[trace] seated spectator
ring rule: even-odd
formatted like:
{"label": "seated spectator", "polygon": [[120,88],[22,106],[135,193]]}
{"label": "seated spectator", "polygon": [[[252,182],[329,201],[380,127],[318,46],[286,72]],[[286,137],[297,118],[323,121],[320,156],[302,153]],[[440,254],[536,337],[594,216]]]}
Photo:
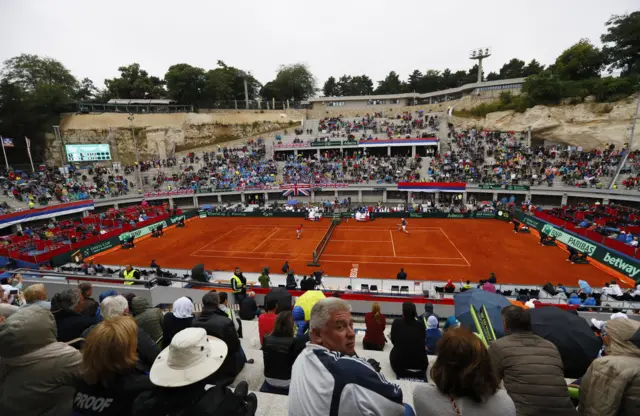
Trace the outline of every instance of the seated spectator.
{"label": "seated spectator", "polygon": [[193,312],[194,306],[191,300],[186,297],[180,297],[173,304],[172,311],[165,314],[163,320],[163,341],[164,345],[170,345],[173,338],[176,334],[186,328],[190,327],[194,317]]}
{"label": "seated spectator", "polygon": [[73,399],[75,389],[74,383],[81,372],[82,357],[79,351],[61,342],[56,342],[56,323],[51,313],[47,310],[38,306],[32,306],[27,308],[23,308],[7,318],[0,326],[0,415],[71,415]]}
{"label": "seated spectator", "polygon": [[233,323],[239,337],[242,338],[242,323],[240,319],[235,314],[234,308],[230,307],[228,299],[228,294],[224,292],[220,292],[219,295],[220,302],[219,306],[220,310],[224,312],[227,316]]}
{"label": "seated spectator", "polygon": [[445,332],[452,329],[459,328],[461,325],[460,320],[459,322],[455,316],[449,316],[445,322],[443,326],[443,332]]}
{"label": "seated spectator", "polygon": [[140,393],[151,390],[153,387],[146,373],[136,368],[138,357],[138,327],[134,319],[128,316],[117,316],[107,319],[94,327],[87,336],[83,350],[83,374],[77,385],[73,406],[74,415],[132,415],[132,403]]}
{"label": "seated spectator", "polygon": [[310,325],[311,341],[298,357],[293,365],[288,402],[289,414],[299,416],[308,416],[338,414],[344,415],[401,416],[405,414],[405,407],[402,401],[402,391],[397,385],[386,382],[366,360],[355,357],[355,335],[349,304],[341,299],[332,297],[318,301],[312,308]]}
{"label": "seated spectator", "polygon": [[606,356],[594,360],[581,380],[579,394],[579,411],[585,416],[618,415],[636,415],[640,406],[640,348],[638,338],[640,327],[640,322],[628,319],[613,319],[605,323],[602,329],[603,340],[606,352]]}
{"label": "seated spectator", "polygon": [[[145,371],[149,371],[160,350],[154,340],[141,328],[137,328],[137,345],[138,369]],[[102,315],[104,320],[108,320],[116,317],[129,315],[128,304],[126,300],[122,295],[106,297],[101,304]],[[96,326],[95,325],[85,330],[82,334],[82,338],[86,340],[89,334]]]}
{"label": "seated spectator", "polygon": [[435,316],[437,320],[438,319],[440,319],[438,315],[434,313],[434,305],[430,302],[426,302],[424,308],[425,312],[419,317],[419,320],[424,324],[425,330],[427,327],[427,319],[431,316]]}
{"label": "seated spectator", "polygon": [[78,285],[78,287],[81,293],[83,300],[83,307],[82,314],[93,317],[97,316],[100,321],[100,310],[98,302],[92,298],[92,292],[93,288],[90,283],[82,283]]}
{"label": "seated spectator", "polygon": [[452,281],[452,279],[448,279],[448,280],[444,287],[444,291],[447,293],[453,293],[455,290],[455,286]]}
{"label": "seated spectator", "polygon": [[294,326],[291,311],[282,311],[277,316],[273,331],[264,337],[264,343],[262,348],[264,359],[264,369],[265,381],[260,390],[262,392],[288,395],[292,367],[297,357],[305,348],[305,342],[297,338],[294,338]]}
{"label": "seated spectator", "polygon": [[255,319],[258,315],[258,306],[255,300],[255,292],[250,291],[247,296],[243,301],[240,306],[239,315],[241,320],[251,320]]}
{"label": "seated spectator", "polygon": [[269,334],[273,331],[275,323],[276,317],[277,317],[276,313],[278,306],[277,300],[273,299],[269,299],[265,305],[266,313],[261,314],[258,318],[258,326],[260,342],[261,345],[264,345],[264,339],[265,335]]}
{"label": "seated spectator", "polygon": [[403,378],[427,380],[426,374],[428,363],[425,351],[425,345],[426,333],[424,325],[417,319],[416,306],[411,302],[404,302],[402,306],[402,318],[398,318],[393,321],[391,332],[391,342],[394,344],[390,354],[390,363],[393,370],[398,378]]}
{"label": "seated spectator", "polygon": [[623,293],[620,287],[616,281],[614,280],[613,279],[610,283],[609,288],[611,295],[617,296],[621,296],[624,294]]}
{"label": "seated spectator", "polygon": [[432,355],[437,355],[437,344],[441,337],[442,333],[438,327],[438,319],[434,316],[430,316],[427,321],[426,337],[425,344],[427,354]]}
{"label": "seated spectator", "polygon": [[582,306],[586,306],[584,307],[591,306],[595,306],[597,305],[596,300],[593,296],[593,294],[589,294],[582,304]]}
{"label": "seated spectator", "polygon": [[52,309],[51,308],[51,303],[47,299],[47,295],[45,287],[43,284],[33,284],[26,289],[23,293],[26,303],[22,307],[33,305],[38,305],[48,310]]}
{"label": "seated spectator", "polygon": [[381,312],[379,303],[375,302],[374,301],[371,312],[365,313],[365,318],[366,332],[363,341],[363,348],[366,350],[372,350],[383,351],[386,341],[384,333],[386,326],[386,317]]}
{"label": "seated spectator", "polygon": [[286,280],[286,289],[290,290],[294,290],[297,289],[297,283],[295,279],[294,271],[290,269],[287,273]]}
{"label": "seated spectator", "polygon": [[414,404],[417,416],[458,416],[462,415],[485,416],[516,416],[516,409],[512,400],[505,391],[499,389],[499,381],[492,367],[492,363],[485,347],[477,336],[465,328],[459,328],[448,331],[444,334],[438,344],[439,355],[431,370],[431,378],[435,385],[425,384],[416,386],[413,393]]}
{"label": "seated spectator", "polygon": [[582,303],[581,299],[579,298],[577,293],[573,292],[570,296],[568,300],[568,305],[573,306],[580,306]]}
{"label": "seated spectator", "polygon": [[68,342],[80,338],[84,330],[99,322],[96,316],[88,316],[82,314],[83,308],[83,299],[78,288],[73,289],[66,289],[54,295],[51,304],[51,311],[55,319],[57,328],[57,339],[62,342]]}
{"label": "seated spectator", "polygon": [[220,308],[220,299],[218,293],[211,291],[204,295],[202,299],[203,309],[200,315],[193,319],[192,326],[195,327],[204,328],[209,336],[212,336],[224,341],[228,348],[228,353],[221,367],[214,375],[215,380],[210,380],[214,384],[226,386],[232,383],[244,366],[246,359],[242,350],[239,338],[233,322],[229,318]]}
{"label": "seated spectator", "polygon": [[[102,303],[104,299],[110,296],[116,296],[119,294],[114,290],[110,290],[102,292],[101,292],[99,296],[99,302]],[[131,306],[129,300],[129,308],[131,312]]]}
{"label": "seated spectator", "polygon": [[132,306],[135,319],[139,327],[143,329],[154,341],[157,345],[161,345],[163,333],[163,316],[162,311],[158,308],[152,307],[147,299],[142,297],[135,297],[132,302]]}
{"label": "seated spectator", "polygon": [[216,385],[205,391],[205,387],[223,366],[228,354],[224,341],[208,335],[203,328],[186,328],[175,335],[170,345],[160,353],[150,372],[150,380],[156,388],[152,391],[142,392],[135,401],[133,407],[133,416],[184,416],[188,415],[209,416],[254,416],[257,408],[257,399],[255,394],[248,394],[248,386],[245,381],[238,383],[233,392],[226,386]]}
{"label": "seated spectator", "polygon": [[512,305],[502,309],[502,318],[506,336],[493,342],[489,348],[489,352],[498,381],[503,380],[505,388],[515,404],[518,414],[523,416],[556,415],[561,416],[576,414],[575,409],[568,395],[567,385],[564,378],[564,368],[560,354],[555,345],[531,332],[531,319],[529,314],[525,309]]}
{"label": "seated spectator", "polygon": [[484,282],[482,286],[482,290],[487,291],[493,293],[497,293],[497,289],[496,289],[495,285],[497,282],[497,280],[494,273],[492,271],[491,275],[488,280]]}
{"label": "seated spectator", "polygon": [[300,306],[294,306],[292,313],[296,331],[296,337],[299,338],[304,339],[308,337],[309,327],[309,323],[306,321],[304,309]]}

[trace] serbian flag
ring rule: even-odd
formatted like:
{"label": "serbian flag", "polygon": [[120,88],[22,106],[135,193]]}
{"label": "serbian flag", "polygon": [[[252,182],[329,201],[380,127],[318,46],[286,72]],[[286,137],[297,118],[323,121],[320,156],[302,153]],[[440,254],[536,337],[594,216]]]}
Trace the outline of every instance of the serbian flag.
{"label": "serbian flag", "polygon": [[289,185],[281,185],[280,188],[283,192],[283,196],[296,195],[294,196],[303,195],[307,196],[310,194],[311,184],[291,184]]}
{"label": "serbian flag", "polygon": [[417,192],[464,192],[466,189],[466,183],[456,182],[398,182],[398,190],[403,190]]}
{"label": "serbian flag", "polygon": [[14,145],[13,138],[2,137],[2,146],[5,147],[14,147]]}

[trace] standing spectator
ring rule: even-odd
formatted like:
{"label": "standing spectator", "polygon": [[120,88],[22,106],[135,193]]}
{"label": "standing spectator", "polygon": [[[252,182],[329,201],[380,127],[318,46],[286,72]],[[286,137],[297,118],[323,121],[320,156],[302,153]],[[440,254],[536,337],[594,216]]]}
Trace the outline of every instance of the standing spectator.
{"label": "standing spectator", "polygon": [[564,376],[564,370],[561,356],[554,344],[536,335],[531,332],[531,319],[529,314],[526,310],[512,304],[502,309],[502,318],[506,336],[492,343],[489,350],[494,369],[499,381],[503,379],[505,388],[516,406],[518,415],[526,416],[530,415],[561,416],[576,414],[575,409],[568,395],[567,385]]}
{"label": "standing spectator", "polygon": [[386,317],[381,313],[380,304],[374,301],[371,312],[366,313],[365,316],[366,332],[363,341],[363,348],[366,350],[370,350],[383,351],[386,341],[384,333],[386,326]]}
{"label": "standing spectator", "polygon": [[405,273],[403,268],[401,268],[399,273],[397,275],[397,280],[406,280],[407,278],[407,274]]}
{"label": "standing spectator", "polygon": [[158,308],[152,307],[147,299],[142,297],[135,297],[132,301],[132,306],[136,322],[137,322],[139,327],[141,328],[160,346],[162,341],[163,329],[162,327],[163,323],[163,316],[162,311]]}
{"label": "standing spectator", "polygon": [[244,299],[246,295],[246,280],[242,274],[240,267],[236,267],[233,275],[230,281],[232,290],[234,295],[234,302],[239,305],[241,304]]}
{"label": "standing spectator", "polygon": [[164,345],[170,345],[173,338],[177,333],[186,328],[190,327],[194,317],[193,312],[194,306],[191,300],[187,297],[180,297],[173,304],[172,311],[165,314],[163,320],[163,341]]}
{"label": "standing spectator", "polygon": [[297,289],[297,283],[295,279],[294,270],[289,270],[286,277],[286,289],[290,290],[294,290]]}
{"label": "standing spectator", "polygon": [[153,388],[148,375],[137,368],[138,327],[134,319],[127,316],[117,316],[104,321],[96,326],[88,335],[83,350],[83,376],[78,384],[73,403],[74,415],[132,415],[132,403],[138,395]]}
{"label": "standing spectator", "polygon": [[220,299],[218,293],[211,291],[204,295],[202,299],[203,309],[200,316],[193,318],[192,327],[197,327],[204,328],[209,336],[215,337],[224,341],[228,348],[228,353],[220,369],[214,374],[215,378],[215,384],[226,385],[231,384],[237,375],[243,368],[246,359],[242,350],[236,329],[232,321],[220,308]]}
{"label": "standing spectator", "polygon": [[240,314],[240,319],[245,320],[251,320],[255,319],[258,314],[258,306],[255,300],[255,292],[252,291],[248,293],[248,297],[244,299],[240,307],[239,316]]}
{"label": "standing spectator", "polygon": [[46,287],[42,284],[33,284],[25,289],[23,293],[26,303],[23,307],[26,307],[32,305],[37,305],[49,310],[51,309],[51,303],[47,299]]}
{"label": "standing spectator", "polygon": [[19,310],[0,324],[0,415],[70,415],[75,388],[73,384],[81,372],[82,357],[79,351],[61,342],[56,342],[56,323],[51,313],[47,310],[38,306],[33,306]]}
{"label": "standing spectator", "polygon": [[270,268],[266,267],[262,269],[262,272],[258,279],[259,282],[262,288],[269,288],[271,284],[271,282],[269,274],[269,269]]}
{"label": "standing spectator", "polygon": [[286,275],[287,274],[288,274],[290,267],[287,260],[284,264],[282,267],[282,273]]}
{"label": "standing spectator", "polygon": [[121,278],[128,280],[123,284],[128,285],[132,285],[136,283],[136,280],[140,280],[141,276],[140,277],[140,272],[136,269],[133,268],[131,264],[127,264],[125,268],[121,273]]}
{"label": "standing spectator", "polygon": [[425,344],[427,354],[432,355],[437,355],[437,344],[441,337],[442,333],[438,327],[438,319],[434,316],[430,316],[427,321],[426,337]]}
{"label": "standing spectator", "polygon": [[227,315],[227,316],[233,323],[239,338],[242,338],[242,323],[240,319],[235,314],[234,308],[230,306],[228,299],[228,294],[222,291],[219,295],[220,304],[219,305],[219,309]]}
{"label": "standing spectator", "polygon": [[365,360],[355,357],[355,335],[349,304],[340,298],[327,298],[319,301],[313,306],[311,313],[311,341],[293,364],[288,407],[290,415],[303,416],[328,415],[339,414],[343,415],[400,416],[405,415],[405,408],[402,401],[402,391],[397,385],[389,383]]}
{"label": "standing spectator", "polygon": [[261,314],[258,318],[258,324],[260,343],[262,345],[264,345],[264,339],[265,335],[269,334],[273,331],[275,323],[276,317],[277,317],[276,312],[278,305],[277,300],[273,299],[268,299],[270,300],[266,302],[265,307],[266,313]]}
{"label": "standing spectator", "polygon": [[596,416],[611,415],[628,416],[637,415],[640,408],[640,350],[638,339],[638,334],[640,330],[640,322],[628,319],[613,319],[605,323],[602,329],[603,340],[606,352],[606,356],[594,360],[583,377],[580,386],[580,397],[579,410],[585,416]]}
{"label": "standing spectator", "polygon": [[499,381],[492,367],[491,360],[486,349],[478,337],[465,328],[457,328],[446,332],[439,342],[438,349],[440,353],[431,370],[431,378],[435,385],[423,384],[415,387],[413,395],[417,416],[459,416],[463,415],[484,416],[516,416],[516,410],[513,402],[507,393],[499,388]]}
{"label": "standing spectator", "polygon": [[264,371],[265,381],[260,390],[262,392],[288,395],[292,368],[295,361],[298,356],[305,348],[305,342],[297,338],[294,338],[294,329],[291,311],[283,311],[278,314],[272,332],[264,337],[264,343],[262,348],[264,360]]}
{"label": "standing spectator", "polygon": [[81,293],[83,300],[83,307],[82,314],[89,316],[94,317],[98,316],[98,320],[100,320],[100,310],[98,302],[92,298],[92,292],[93,288],[90,283],[82,283],[78,285],[78,287]]}
{"label": "standing spectator", "polygon": [[93,316],[82,315],[83,307],[83,299],[78,288],[73,289],[66,289],[56,294],[52,299],[51,310],[56,321],[58,341],[67,342],[80,338],[83,331],[98,322],[97,317]]}
{"label": "standing spectator", "polygon": [[390,354],[390,363],[393,370],[398,378],[405,378],[427,380],[426,374],[428,363],[425,351],[425,327],[417,318],[416,306],[411,302],[404,302],[402,306],[402,318],[395,319],[392,325],[391,332],[391,342],[394,344]]}

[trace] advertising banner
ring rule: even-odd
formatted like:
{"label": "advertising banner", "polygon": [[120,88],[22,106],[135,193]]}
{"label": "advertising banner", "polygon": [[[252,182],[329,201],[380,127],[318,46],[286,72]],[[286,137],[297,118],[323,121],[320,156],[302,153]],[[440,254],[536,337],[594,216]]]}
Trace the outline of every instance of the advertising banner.
{"label": "advertising banner", "polygon": [[307,214],[304,212],[264,212],[260,211],[250,212],[216,212],[200,211],[198,215],[202,218],[207,217],[289,217],[289,218],[293,217],[304,218]]}

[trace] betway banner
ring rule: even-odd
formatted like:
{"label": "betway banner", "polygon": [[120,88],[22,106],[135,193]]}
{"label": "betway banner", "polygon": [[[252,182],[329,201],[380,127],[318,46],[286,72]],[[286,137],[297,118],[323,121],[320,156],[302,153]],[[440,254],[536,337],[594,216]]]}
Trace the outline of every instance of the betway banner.
{"label": "betway banner", "polygon": [[637,260],[611,249],[600,244],[584,238],[533,216],[525,214],[519,210],[515,210],[515,218],[519,221],[539,231],[555,237],[559,241],[582,252],[587,254],[592,258],[602,264],[609,267],[618,272],[635,281],[640,280],[640,262]]}
{"label": "betway banner", "polygon": [[164,228],[175,224],[181,219],[185,220],[193,217],[197,215],[197,211],[193,210],[178,216],[174,216],[162,221],[157,222],[138,229],[120,234],[119,239],[122,243],[128,239],[132,236],[135,238],[141,237],[151,233],[161,225]]}

